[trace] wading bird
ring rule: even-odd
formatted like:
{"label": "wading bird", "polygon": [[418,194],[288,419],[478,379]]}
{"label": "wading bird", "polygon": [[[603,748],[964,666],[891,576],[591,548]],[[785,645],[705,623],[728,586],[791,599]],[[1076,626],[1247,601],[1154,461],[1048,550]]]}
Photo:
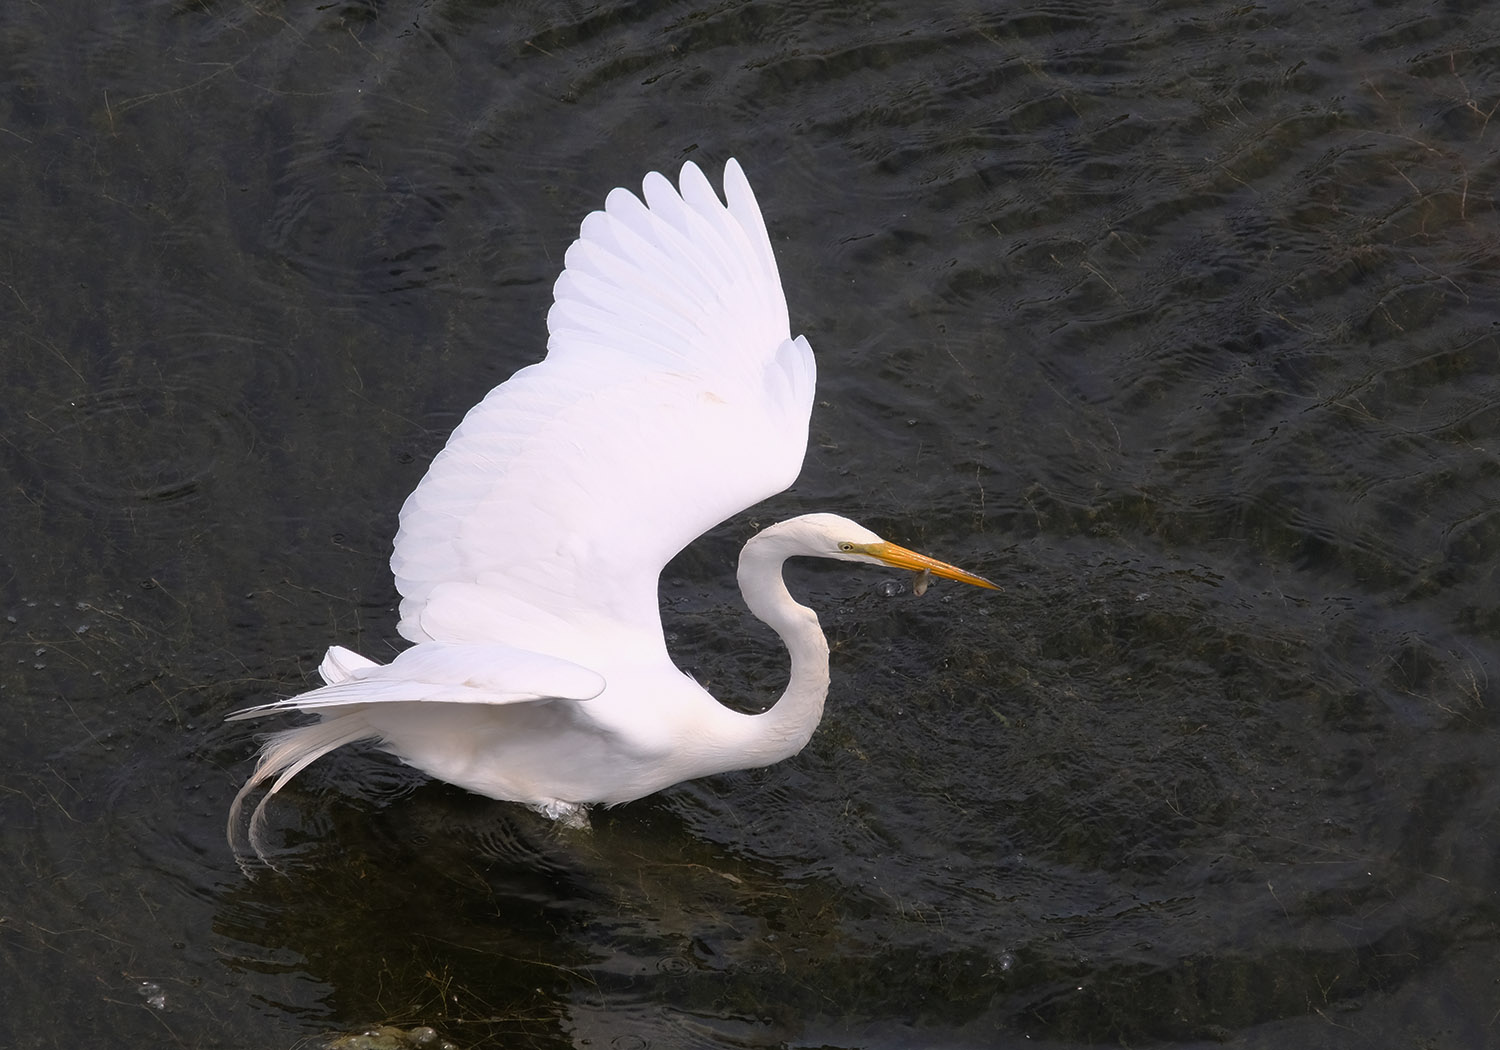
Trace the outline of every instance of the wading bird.
{"label": "wading bird", "polygon": [[804,460],[815,381],[815,361],[805,337],[791,338],[786,303],[763,218],[742,169],[731,159],[724,170],[725,205],[695,164],[684,165],[678,190],[658,172],[644,178],[644,200],[618,188],[584,222],[555,287],[546,358],[497,386],[464,418],[402,509],[391,564],[401,597],[399,632],[414,644],[384,666],[335,645],[319,667],[324,687],[230,716],[243,719],[290,711],[316,714],[320,721],[271,734],[230,811],[229,838],[238,843],[242,803],[261,784],[272,781],[249,821],[249,844],[259,854],[268,799],[310,763],[340,746],[366,740],[433,776],[490,798],[521,802],[557,820],[583,825],[589,804],[619,804],[704,775],[772,764],[800,752],[821,719],[829,683],[828,645],[813,611],[790,597],[781,573],[788,557],[813,556],[917,571],[919,593],[931,575],[993,588],[986,579],[900,547],[843,517],[819,512],[781,521],[750,538],[739,556],[738,581],[748,609],[778,632],[790,655],[790,682],[777,702],[759,715],[727,709],[672,663],[665,645],[658,604],[658,579],[668,560],[703,531],[792,484]]}

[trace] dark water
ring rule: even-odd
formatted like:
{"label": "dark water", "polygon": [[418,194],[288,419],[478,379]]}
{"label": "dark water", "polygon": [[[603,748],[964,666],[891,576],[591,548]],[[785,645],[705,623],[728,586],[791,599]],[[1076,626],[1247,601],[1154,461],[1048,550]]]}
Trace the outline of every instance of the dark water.
{"label": "dark water", "polygon": [[[7,4],[0,15],[0,465],[0,704],[0,1043],[8,1047],[288,1047],[384,1024],[431,1027],[459,1047],[981,1047],[1017,1045],[1476,1046],[1500,1044],[1500,220],[1500,19],[1488,3],[606,4],[140,2]],[[590,839],[560,839],[522,812],[427,783],[369,754],[326,759],[275,809],[288,875],[246,879],[223,844],[223,817],[255,745],[224,713],[303,689],[329,642],[384,657],[398,641],[387,556],[397,508],[460,416],[489,387],[540,355],[550,286],[578,222],[612,187],[693,158],[715,173],[731,154],[744,162],[772,228],[794,320],[821,356],[811,455],[797,488],[713,534],[668,569],[663,591],[679,662],[735,703],[776,691],[782,657],[732,591],[731,558],[753,523],[826,508],[998,579],[1005,593],[888,594],[888,579],[840,566],[796,574],[834,639],[835,684],[824,725],[802,756],[770,769],[711,778],[599,816]]]}

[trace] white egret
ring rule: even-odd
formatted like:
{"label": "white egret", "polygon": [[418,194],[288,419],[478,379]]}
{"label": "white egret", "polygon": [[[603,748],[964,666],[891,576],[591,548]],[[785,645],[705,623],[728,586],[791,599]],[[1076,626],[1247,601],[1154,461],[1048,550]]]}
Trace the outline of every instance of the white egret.
{"label": "white egret", "polygon": [[786,558],[813,556],[905,569],[983,587],[988,580],[903,548],[836,514],[808,514],[770,526],[748,540],[739,557],[738,580],[748,609],[778,632],[790,655],[790,680],[782,696],[762,714],[742,714],[725,707],[672,663],[665,645],[658,604],[658,577],[670,558],[708,528],[790,485],[802,468],[815,383],[815,362],[807,339],[790,337],[787,308],[766,228],[742,168],[731,159],[724,170],[725,205],[694,163],[683,167],[678,191],[658,172],[644,178],[644,201],[622,188],[585,219],[555,287],[546,359],[514,374],[469,412],[402,509],[391,563],[401,598],[399,632],[414,644],[384,666],[335,645],[319,667],[324,687],[229,716],[243,719],[287,711],[314,713],[320,721],[272,734],[230,811],[229,838],[237,842],[241,805],[256,786],[273,781],[250,819],[249,842],[258,854],[268,799],[311,762],[343,745],[366,740],[430,775],[491,798],[521,802],[553,818],[582,825],[588,805],[625,803],[687,779],[775,763],[801,751],[821,719],[829,683],[828,645],[814,612],[791,597],[781,575]]}

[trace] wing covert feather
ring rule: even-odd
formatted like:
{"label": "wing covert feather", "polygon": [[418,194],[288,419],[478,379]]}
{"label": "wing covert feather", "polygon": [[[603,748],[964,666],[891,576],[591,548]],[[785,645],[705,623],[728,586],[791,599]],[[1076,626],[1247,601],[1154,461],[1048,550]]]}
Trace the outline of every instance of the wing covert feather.
{"label": "wing covert feather", "polygon": [[500,642],[566,658],[591,660],[612,645],[647,657],[664,650],[657,604],[658,577],[665,563],[692,539],[726,518],[790,485],[801,470],[815,381],[815,363],[805,338],[791,339],[785,300],[764,221],[740,166],[731,159],[725,169],[726,208],[695,164],[683,166],[680,193],[656,172],[643,180],[644,201],[622,188],[609,193],[605,209],[587,216],[555,286],[546,360],[520,370],[469,412],[402,509],[392,566],[402,597],[400,632],[411,641]]}

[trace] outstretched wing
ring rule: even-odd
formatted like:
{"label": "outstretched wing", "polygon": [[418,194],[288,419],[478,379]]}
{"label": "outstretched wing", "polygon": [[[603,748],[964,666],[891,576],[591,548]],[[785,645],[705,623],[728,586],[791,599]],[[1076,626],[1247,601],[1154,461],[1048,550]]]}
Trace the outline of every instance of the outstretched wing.
{"label": "outstretched wing", "polygon": [[411,641],[499,642],[590,664],[610,649],[640,657],[664,653],[657,601],[658,577],[666,562],[692,539],[726,518],[792,484],[804,459],[815,378],[813,355],[804,337],[791,340],[785,299],[763,219],[741,167],[731,159],[724,174],[726,206],[694,163],[683,166],[679,192],[659,173],[644,179],[644,202],[623,188],[610,192],[604,210],[587,216],[555,287],[546,360],[519,371],[469,412],[402,509],[392,565],[402,600],[400,632]]}

